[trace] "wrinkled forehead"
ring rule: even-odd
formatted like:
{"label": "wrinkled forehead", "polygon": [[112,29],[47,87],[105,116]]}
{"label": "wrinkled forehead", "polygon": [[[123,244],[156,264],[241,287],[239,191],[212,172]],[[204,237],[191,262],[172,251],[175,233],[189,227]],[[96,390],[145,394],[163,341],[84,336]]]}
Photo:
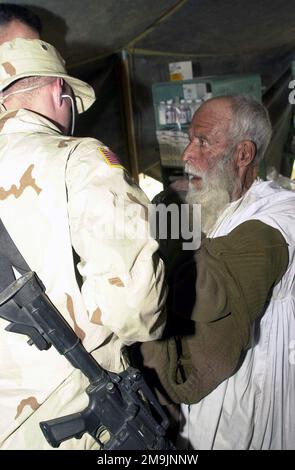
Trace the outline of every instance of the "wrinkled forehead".
{"label": "wrinkled forehead", "polygon": [[192,123],[192,130],[197,131],[195,130],[201,131],[212,132],[217,130],[226,133],[228,130],[233,117],[233,114],[231,105],[230,100],[224,98],[220,99],[214,99],[204,103],[198,110],[195,114]]}

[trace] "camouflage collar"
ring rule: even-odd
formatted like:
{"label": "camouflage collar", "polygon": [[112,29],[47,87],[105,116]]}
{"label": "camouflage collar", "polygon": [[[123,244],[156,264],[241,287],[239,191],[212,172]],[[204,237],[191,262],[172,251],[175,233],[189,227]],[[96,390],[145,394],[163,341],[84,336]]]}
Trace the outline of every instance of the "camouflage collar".
{"label": "camouflage collar", "polygon": [[25,109],[20,109],[18,110],[10,110],[6,112],[0,114],[0,134],[4,135],[6,134],[21,133],[19,132],[29,133],[33,132],[35,133],[52,134],[56,134],[63,135],[59,128],[47,118],[36,113]]}

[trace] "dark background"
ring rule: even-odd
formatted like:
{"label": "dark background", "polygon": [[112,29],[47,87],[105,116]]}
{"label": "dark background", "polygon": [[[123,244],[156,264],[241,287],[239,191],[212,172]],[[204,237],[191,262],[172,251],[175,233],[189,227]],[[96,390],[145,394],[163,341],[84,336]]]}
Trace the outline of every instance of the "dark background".
{"label": "dark background", "polygon": [[130,168],[130,151],[126,137],[127,119],[122,100],[125,91],[122,87],[121,60],[121,49],[128,51],[135,127],[135,137],[138,150],[138,166],[140,170],[159,178],[159,151],[155,135],[155,123],[151,92],[151,85],[156,82],[169,80],[168,62],[192,60],[194,73],[199,76],[239,73],[258,73],[262,76],[264,102],[269,109],[274,128],[274,139],[268,154],[268,163],[284,173],[288,173],[288,148],[284,143],[290,138],[291,106],[288,102],[288,84],[291,79],[290,68],[295,42],[295,0],[104,0],[34,0],[29,1],[15,1],[11,3],[27,5],[41,17],[44,26],[42,38],[54,44],[61,52],[71,73],[91,83],[96,90],[97,102],[78,122],[77,134],[97,137],[118,153],[126,166]]}

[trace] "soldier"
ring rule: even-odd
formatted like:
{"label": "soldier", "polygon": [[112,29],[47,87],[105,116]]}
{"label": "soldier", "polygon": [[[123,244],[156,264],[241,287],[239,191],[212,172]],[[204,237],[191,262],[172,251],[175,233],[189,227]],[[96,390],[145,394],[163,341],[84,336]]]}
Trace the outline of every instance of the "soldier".
{"label": "soldier", "polygon": [[[0,216],[8,231],[32,270],[36,271],[46,287],[49,297],[81,339],[84,345],[105,369],[118,372],[126,367],[128,360],[123,353],[124,345],[159,338],[164,325],[163,308],[165,297],[163,264],[156,255],[158,245],[150,235],[147,217],[147,199],[141,190],[131,182],[118,159],[103,143],[91,138],[74,138],[67,135],[72,127],[76,106],[79,113],[88,109],[95,100],[94,92],[89,85],[68,75],[62,59],[53,46],[38,39],[17,39],[0,45],[0,87],[3,112],[0,119],[1,142],[0,147]],[[39,428],[40,421],[79,411],[85,407],[87,380],[52,348],[43,354],[34,347],[29,347],[25,337],[5,331],[6,322],[0,319],[1,395],[0,403],[1,415],[0,439],[2,449],[45,449],[49,447]],[[94,443],[90,436],[84,436],[81,440],[71,439],[60,446],[64,449],[90,449]],[[73,248],[81,259],[78,268],[83,279],[82,291],[78,287],[73,259]]]}

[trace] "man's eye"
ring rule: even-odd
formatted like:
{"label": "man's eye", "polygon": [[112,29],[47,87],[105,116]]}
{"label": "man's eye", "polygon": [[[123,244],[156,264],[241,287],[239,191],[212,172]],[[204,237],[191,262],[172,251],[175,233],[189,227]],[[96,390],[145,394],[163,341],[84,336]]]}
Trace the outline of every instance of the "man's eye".
{"label": "man's eye", "polygon": [[201,147],[205,146],[207,142],[206,141],[204,138],[199,138],[198,141],[199,139],[199,143]]}
{"label": "man's eye", "polygon": [[190,136],[189,135],[189,139],[191,143],[195,143],[197,145],[201,147],[205,147],[207,144],[208,143],[206,139],[202,137]]}

